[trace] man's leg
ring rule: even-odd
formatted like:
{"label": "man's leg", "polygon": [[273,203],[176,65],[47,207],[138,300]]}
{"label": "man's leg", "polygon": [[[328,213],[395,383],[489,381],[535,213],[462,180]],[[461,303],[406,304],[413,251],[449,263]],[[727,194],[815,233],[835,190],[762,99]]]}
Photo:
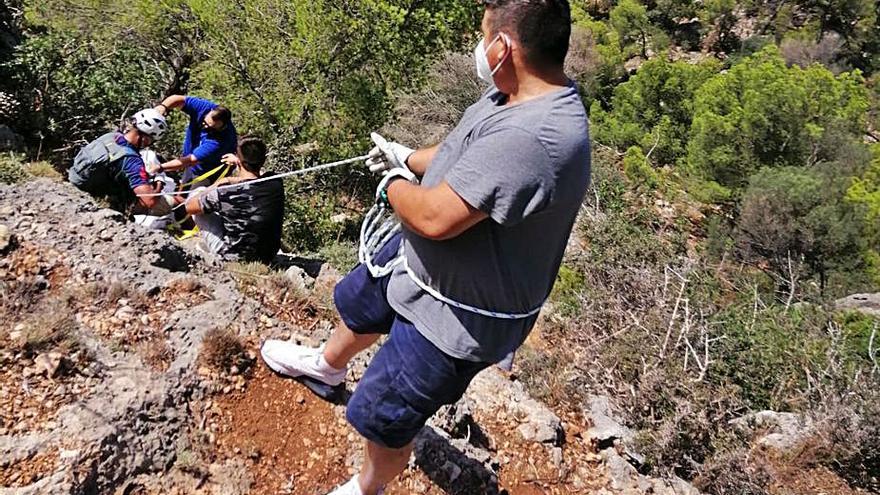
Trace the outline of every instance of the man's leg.
{"label": "man's leg", "polygon": [[199,215],[193,215],[193,219],[196,225],[199,229],[199,236],[202,240],[210,252],[214,254],[220,254],[224,251],[225,247],[224,239],[225,235],[225,229],[223,225],[222,220],[217,214],[203,214]]}
{"label": "man's leg", "polygon": [[389,449],[367,439],[365,448],[366,454],[364,464],[358,477],[358,483],[364,495],[372,495],[377,494],[406,468],[413,450],[414,441],[400,449]]}
{"label": "man's leg", "polygon": [[[388,277],[377,279],[372,277],[365,266],[359,265],[354,269],[334,288],[334,301],[340,316],[340,322],[323,348],[301,346],[289,341],[268,340],[262,345],[261,353],[265,362],[276,372],[296,378],[304,376],[334,387],[343,383],[348,364],[353,357],[376,342],[381,335],[389,332],[395,315],[386,298]],[[392,240],[379,256],[392,257],[397,251],[399,240]],[[324,396],[321,392],[310,386],[312,390]]]}
{"label": "man's leg", "polygon": [[365,462],[359,474],[346,484],[334,491],[332,495],[375,495],[405,469],[412,451],[414,439],[430,417],[443,405],[453,403],[461,397],[475,375],[491,364],[459,360],[445,354],[419,333],[412,323],[398,316],[394,320],[390,337],[379,350],[362,378],[348,404],[346,415],[350,424],[367,440]]}
{"label": "man's leg", "polygon": [[344,322],[339,321],[333,333],[326,343],[323,352],[323,356],[326,362],[334,368],[339,369],[346,368],[348,364],[355,356],[375,343],[382,334],[363,334],[355,333],[346,326]]}

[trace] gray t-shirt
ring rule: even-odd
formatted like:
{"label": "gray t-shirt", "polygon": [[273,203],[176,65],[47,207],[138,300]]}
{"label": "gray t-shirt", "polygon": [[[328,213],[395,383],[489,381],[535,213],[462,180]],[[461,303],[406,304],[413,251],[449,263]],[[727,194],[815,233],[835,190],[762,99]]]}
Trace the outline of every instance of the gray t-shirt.
{"label": "gray t-shirt", "polygon": [[[590,181],[590,149],[587,114],[574,85],[519,104],[506,106],[506,96],[494,89],[484,94],[479,101],[467,110],[456,128],[445,139],[421,183],[428,188],[446,181],[461,198],[490,217],[455,238],[443,241],[431,241],[404,228],[404,251],[408,265],[421,281],[453,301],[492,311],[523,314],[541,306],[551,290],[575,219]],[[401,264],[391,275],[388,291],[389,304],[401,315],[410,320],[425,337],[450,356],[472,361],[499,362],[521,345],[538,316],[515,320],[486,317],[451,306],[428,294],[412,281]]]}

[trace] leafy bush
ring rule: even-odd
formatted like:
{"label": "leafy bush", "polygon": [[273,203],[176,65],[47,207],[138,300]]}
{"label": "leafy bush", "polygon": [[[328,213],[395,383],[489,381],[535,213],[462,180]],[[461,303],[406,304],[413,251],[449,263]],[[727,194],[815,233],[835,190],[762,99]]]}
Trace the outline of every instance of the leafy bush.
{"label": "leafy bush", "polygon": [[386,123],[382,130],[387,136],[413,148],[432,146],[439,143],[457,124],[465,110],[476,102],[486,89],[486,84],[476,76],[473,59],[469,56],[448,51],[430,68],[425,86],[401,95],[396,102],[391,119]]}
{"label": "leafy bush", "polygon": [[638,45],[638,53],[647,58],[647,49],[649,34],[651,26],[647,13],[647,9],[637,0],[620,0],[610,13],[610,20],[611,24],[620,36],[624,44],[632,43]]}
{"label": "leafy bush", "polygon": [[[44,36],[28,38],[17,50],[13,65],[13,79],[19,94],[32,110],[27,117],[31,125],[26,131],[31,135],[41,133],[50,145],[64,147],[69,151],[105,132],[124,117],[142,107],[149,99],[158,83],[153,73],[136,62],[144,56],[136,49],[124,45],[110,48],[67,33],[54,32]],[[42,88],[39,93],[32,92],[32,88]]]}
{"label": "leafy bush", "polygon": [[318,255],[333,267],[344,273],[353,268],[358,262],[358,245],[354,242],[344,241],[332,242],[324,246],[318,251]]}
{"label": "leafy bush", "polygon": [[11,153],[4,154],[0,154],[0,183],[5,184],[14,184],[25,180],[28,176],[23,167],[22,157]]}
{"label": "leafy bush", "polygon": [[639,187],[643,187],[649,190],[655,189],[658,185],[659,178],[657,173],[651,166],[641,148],[637,146],[633,146],[628,149],[624,157],[624,171],[630,181]]}
{"label": "leafy bush", "polygon": [[826,134],[833,131],[844,134],[851,141],[859,139],[866,122],[868,98],[863,79],[857,71],[836,76],[818,64],[807,68],[787,67],[775,47],[768,47],[752,57],[746,58],[727,72],[714,77],[700,87],[695,98],[693,121],[688,148],[688,162],[696,173],[708,180],[713,180],[726,187],[737,188],[745,184],[746,178],[763,166],[810,166],[823,161],[833,161],[839,148],[825,141]]}
{"label": "leafy bush", "polygon": [[757,254],[759,259],[767,259],[781,276],[796,277],[791,271],[804,263],[808,269],[808,275],[817,274],[820,279],[820,288],[825,289],[829,270],[843,263],[850,272],[863,270],[861,265],[851,254],[862,252],[867,248],[860,234],[861,219],[852,205],[843,200],[845,186],[849,181],[835,173],[832,166],[826,171],[796,167],[768,168],[762,169],[751,177],[744,193],[737,223],[737,239],[747,259]]}
{"label": "leafy bush", "polygon": [[720,70],[720,65],[713,61],[691,64],[684,62],[670,62],[663,55],[643,64],[635,76],[615,88],[610,111],[606,112],[597,102],[591,106],[591,118],[596,141],[624,150],[632,146],[641,146],[644,151],[655,148],[652,157],[660,164],[672,165],[685,154],[694,112],[694,95],[700,87]]}

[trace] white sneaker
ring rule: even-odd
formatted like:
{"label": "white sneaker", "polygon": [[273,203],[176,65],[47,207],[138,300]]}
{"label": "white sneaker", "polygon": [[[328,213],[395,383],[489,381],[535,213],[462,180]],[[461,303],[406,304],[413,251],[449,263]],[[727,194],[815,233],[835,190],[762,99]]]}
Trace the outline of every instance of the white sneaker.
{"label": "white sneaker", "polygon": [[343,384],[348,368],[337,370],[331,367],[323,358],[323,346],[319,348],[308,347],[294,344],[288,341],[268,340],[263,345],[261,349],[261,356],[268,366],[277,373],[294,378],[307,377],[333,387]]}
{"label": "white sneaker", "polygon": [[[340,486],[327,495],[364,495],[361,489],[357,480],[358,476],[356,474],[353,478],[343,485]],[[385,489],[380,489],[377,495],[383,495]]]}

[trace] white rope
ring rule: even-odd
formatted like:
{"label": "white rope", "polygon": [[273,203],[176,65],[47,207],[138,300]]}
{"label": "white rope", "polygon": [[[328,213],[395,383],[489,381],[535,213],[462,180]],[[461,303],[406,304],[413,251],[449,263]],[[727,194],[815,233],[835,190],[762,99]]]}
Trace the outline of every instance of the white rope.
{"label": "white rope", "polygon": [[421,280],[409,266],[406,259],[402,242],[396,255],[383,265],[377,265],[374,260],[376,256],[389,241],[395,235],[401,231],[400,221],[391,209],[380,203],[376,203],[369,211],[366,216],[360,230],[358,257],[360,262],[365,265],[373,278],[380,278],[390,275],[398,265],[402,264],[409,278],[421,289],[436,299],[453,307],[486,317],[501,319],[515,320],[528,318],[538,313],[546,300],[535,308],[525,313],[509,313],[484,309],[465,304],[445,296]]}
{"label": "white rope", "polygon": [[[538,313],[546,300],[535,308],[525,313],[508,313],[480,308],[462,303],[447,297],[421,280],[407,264],[402,242],[398,253],[384,265],[377,265],[374,260],[379,252],[402,228],[399,220],[391,208],[377,202],[368,212],[361,226],[358,253],[358,260],[365,265],[375,279],[390,275],[401,262],[410,279],[420,288],[436,299],[453,307],[483,316],[499,319],[515,320],[528,318]],[[239,183],[198,190],[200,195],[213,190],[220,191],[244,187],[263,182],[329,169],[369,159],[370,154],[357,157],[248,181]],[[137,197],[156,197],[169,195],[169,193],[138,194]],[[194,195],[197,191],[174,192],[174,195]],[[185,206],[185,201],[172,209],[175,210]]]}
{"label": "white rope", "polygon": [[408,276],[418,287],[437,299],[447,304],[460,309],[483,316],[499,319],[504,319],[515,320],[528,318],[535,315],[540,312],[546,300],[541,302],[537,307],[525,313],[508,313],[483,309],[465,304],[449,298],[445,296],[438,291],[422,281],[408,265],[405,256],[401,254],[402,262]]}
{"label": "white rope", "polygon": [[[239,183],[220,186],[210,189],[219,191],[248,186],[259,183],[272,180],[281,179],[292,176],[301,175],[342,166],[360,161],[364,161],[370,157],[370,154],[357,157],[315,166],[275,175],[268,176],[253,180]],[[137,197],[156,197],[169,195],[167,193],[151,193],[147,194],[138,194]],[[175,195],[189,195],[194,194],[194,190],[175,192]]]}
{"label": "white rope", "polygon": [[381,278],[391,274],[395,266],[401,262],[403,258],[400,252],[383,266],[376,265],[374,260],[379,251],[388,243],[394,235],[401,231],[401,226],[398,219],[391,209],[377,202],[367,213],[361,226],[360,233],[358,255],[359,262],[365,265],[374,278]]}

